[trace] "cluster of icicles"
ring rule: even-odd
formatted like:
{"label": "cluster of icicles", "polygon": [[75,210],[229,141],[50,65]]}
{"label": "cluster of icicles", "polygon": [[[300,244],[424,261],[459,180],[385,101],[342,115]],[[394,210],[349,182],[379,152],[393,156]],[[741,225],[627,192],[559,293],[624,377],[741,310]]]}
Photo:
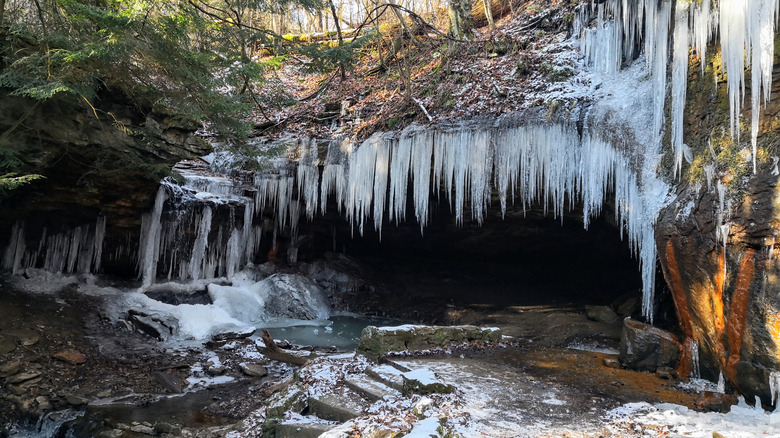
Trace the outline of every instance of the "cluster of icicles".
{"label": "cluster of icicles", "polygon": [[28,267],[40,267],[49,272],[72,273],[89,273],[99,271],[103,257],[103,244],[106,228],[106,220],[105,216],[99,216],[94,225],[84,225],[62,232],[49,234],[47,228],[43,229],[37,246],[33,248],[27,248],[25,233],[25,223],[21,220],[13,225],[9,242],[3,254],[2,263],[2,268],[16,274]]}
{"label": "cluster of icicles", "polygon": [[[675,154],[675,172],[680,173],[683,159],[691,160],[690,151],[683,141],[683,123],[688,75],[689,47],[694,49],[704,72],[707,44],[718,38],[722,53],[723,71],[726,75],[730,107],[730,134],[739,139],[739,117],[746,92],[745,70],[751,71],[751,126],[754,174],[756,170],[756,155],[761,101],[767,102],[770,98],[774,52],[775,27],[780,9],[778,0],[720,0],[714,3],[710,0],[693,1],[651,0],[608,0],[598,5],[594,2],[582,8],[575,23],[581,35],[581,49],[587,62],[594,68],[606,73],[614,73],[619,70],[624,59],[632,59],[637,43],[641,43],[649,71],[653,78],[654,100],[654,133],[657,142],[661,142],[667,87],[667,65],[669,54],[669,35],[672,28],[671,139]],[[594,16],[596,20],[595,27],[584,27]]]}
{"label": "cluster of icicles", "polygon": [[[265,226],[291,230],[293,245],[300,217],[311,219],[330,208],[337,208],[359,234],[371,226],[381,234],[383,224],[405,221],[408,213],[413,214],[423,231],[430,216],[429,202],[433,196],[446,196],[459,224],[469,219],[481,224],[486,216],[492,193],[497,192],[504,214],[508,204],[516,204],[525,209],[533,205],[542,205],[546,213],[562,218],[563,212],[581,204],[586,229],[590,219],[598,215],[608,195],[614,193],[616,220],[641,264],[645,292],[644,307],[646,316],[651,317],[656,256],[653,225],[658,213],[656,203],[647,204],[630,164],[611,145],[585,131],[581,137],[575,126],[566,124],[546,124],[500,128],[459,126],[450,129],[408,128],[399,135],[377,134],[357,146],[348,140],[326,142],[310,139],[298,139],[289,147],[299,158],[255,177],[251,188],[237,186],[233,199],[243,196],[245,206],[243,224],[236,222],[234,230],[218,230],[219,235],[232,235],[226,247],[213,244],[215,231],[211,229],[211,205],[198,206],[196,237],[189,254],[180,253],[177,271],[182,278],[197,278],[234,269],[250,260],[262,230],[252,225],[267,206],[275,216],[273,223]],[[168,248],[177,234],[176,223],[163,219],[164,204],[171,195],[171,187],[162,186],[154,210],[145,218],[140,249],[140,265],[145,285],[152,284],[162,266],[170,273],[173,266]],[[407,199],[412,201],[413,209],[407,212]],[[245,195],[253,190],[255,198],[249,199]]]}

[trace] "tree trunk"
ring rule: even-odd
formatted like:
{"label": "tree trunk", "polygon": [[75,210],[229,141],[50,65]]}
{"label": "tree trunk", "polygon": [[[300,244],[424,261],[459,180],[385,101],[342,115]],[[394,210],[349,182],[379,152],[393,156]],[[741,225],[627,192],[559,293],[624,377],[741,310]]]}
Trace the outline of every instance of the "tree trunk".
{"label": "tree trunk", "polygon": [[[333,16],[338,37],[338,46],[341,47],[343,43],[343,39],[339,23],[338,16],[333,0],[329,0],[330,8]],[[339,68],[342,81],[346,80],[346,75],[345,68],[343,60],[339,59]]]}
{"label": "tree trunk", "polygon": [[489,27],[491,30],[495,30],[496,28],[494,23],[493,16],[491,9],[491,0],[484,0],[483,3],[484,5],[485,15],[487,19]]}
{"label": "tree trunk", "polygon": [[5,5],[5,0],[0,0],[0,26],[4,25],[3,24],[3,20]]}
{"label": "tree trunk", "polygon": [[452,38],[461,39],[471,39],[473,36],[473,29],[474,25],[471,15],[472,6],[470,0],[449,0],[449,9],[450,27],[448,33]]}

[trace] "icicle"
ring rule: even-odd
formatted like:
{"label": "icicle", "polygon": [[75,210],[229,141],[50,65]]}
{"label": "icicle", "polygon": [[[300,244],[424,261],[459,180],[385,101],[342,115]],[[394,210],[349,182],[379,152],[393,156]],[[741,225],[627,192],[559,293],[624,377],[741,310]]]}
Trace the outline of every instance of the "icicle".
{"label": "icicle", "polygon": [[719,376],[717,384],[717,392],[721,394],[725,394],[725,381],[724,376],[722,370],[721,370],[719,374]]}
{"label": "icicle", "polygon": [[[771,90],[774,48],[774,22],[777,9],[777,0],[753,0],[748,7],[748,22],[746,26],[750,33],[746,49],[750,48],[751,70],[751,136],[753,172],[757,174],[757,140],[759,128],[760,110],[760,102],[762,97],[768,102]],[[763,87],[764,94],[761,93]]]}
{"label": "icicle", "polygon": [[161,216],[164,202],[167,198],[167,192],[165,186],[161,185],[156,195],[154,207],[151,214],[142,218],[142,227],[139,252],[141,256],[139,260],[141,270],[143,287],[148,287],[154,283],[156,275],[157,262],[159,257],[159,249],[161,233]]}
{"label": "icicle", "polygon": [[705,166],[704,165],[705,180],[706,178],[707,188],[709,190],[711,190],[712,186],[712,181],[714,177],[715,173],[715,168],[714,164],[709,164]]}
{"label": "icicle", "polygon": [[193,246],[188,269],[189,273],[188,277],[194,279],[199,279],[204,272],[208,270],[206,267],[207,256],[206,251],[208,244],[208,236],[211,230],[212,215],[212,211],[211,207],[205,206],[201,214],[201,219],[196,230],[197,236]]}
{"label": "icicle", "polygon": [[688,5],[683,2],[677,2],[675,17],[672,77],[672,115],[671,119],[672,129],[672,143],[675,156],[675,166],[674,173],[675,177],[681,174],[684,151],[686,147],[683,142],[683,132],[689,60],[689,16]]}
{"label": "icicle", "polygon": [[769,377],[769,384],[771,400],[771,404],[776,404],[775,412],[780,412],[779,408],[780,403],[777,403],[778,399],[778,396],[780,396],[780,371],[771,371]]}
{"label": "icicle", "polygon": [[12,226],[11,237],[9,243],[4,254],[3,263],[3,269],[11,271],[14,275],[20,271],[22,258],[25,252],[25,245],[24,221],[18,221]]}
{"label": "icicle", "polygon": [[352,152],[352,143],[345,139],[343,142],[333,141],[329,143],[325,166],[323,171],[320,192],[321,200],[320,198],[321,213],[325,215],[327,207],[327,199],[330,194],[335,194],[338,212],[341,213],[346,197],[347,183],[347,175],[348,159]]}
{"label": "icicle", "polygon": [[[359,233],[363,235],[363,227],[366,219],[373,210],[375,227],[380,232],[383,216],[387,190],[389,151],[389,146],[384,140],[381,134],[376,134],[363,143],[349,156],[349,164],[346,201],[348,218],[353,228],[357,222]],[[371,211],[372,201],[374,207]]]}
{"label": "icicle", "polygon": [[700,379],[701,377],[700,367],[699,348],[698,342],[694,340],[690,344],[690,350],[692,365],[691,373],[690,377],[694,379]]}
{"label": "icicle", "polygon": [[298,189],[299,199],[305,203],[306,216],[310,221],[314,216],[317,210],[317,203],[320,198],[318,193],[319,185],[319,176],[316,140],[304,139],[299,146],[300,154],[296,175],[298,180]]}
{"label": "icicle", "polygon": [[241,235],[241,244],[243,247],[243,263],[251,263],[253,259],[255,250],[253,230],[253,217],[254,203],[251,201],[247,201],[244,205],[244,214]]}
{"label": "icicle", "polygon": [[653,31],[654,38],[653,45],[653,58],[652,69],[654,102],[653,133],[660,140],[663,127],[666,92],[667,61],[668,45],[668,38],[671,10],[671,2],[666,0],[661,3],[660,9],[656,11],[655,20],[655,25]]}
{"label": "icicle", "polygon": [[712,13],[711,0],[702,0],[701,5],[693,7],[692,13],[693,29],[692,42],[700,62],[702,75],[706,67],[706,56],[707,44],[712,36],[716,17],[718,17]]}
{"label": "icicle", "polygon": [[94,248],[94,254],[92,263],[93,267],[91,272],[97,273],[101,268],[103,249],[103,243],[105,238],[106,228],[106,216],[99,216],[95,225]]}
{"label": "icicle", "polygon": [[431,188],[432,156],[434,139],[430,133],[430,129],[423,132],[418,132],[411,135],[414,142],[412,153],[412,173],[414,181],[413,190],[413,194],[416,218],[420,225],[422,234],[423,229],[427,224],[429,203]]}
{"label": "icicle", "polygon": [[392,158],[390,162],[390,186],[389,205],[388,209],[391,219],[397,223],[405,220],[407,193],[407,188],[410,170],[413,140],[406,136],[402,136],[396,145],[392,149]]}
{"label": "icicle", "polygon": [[597,19],[595,28],[584,28],[581,40],[581,51],[584,56],[586,65],[591,66],[594,70],[612,74],[619,70],[622,62],[623,50],[623,31],[621,23],[607,17],[608,13],[617,9],[615,0],[609,0],[608,3],[598,5]]}
{"label": "icicle", "polygon": [[745,65],[745,51],[748,45],[746,24],[747,25],[748,4],[752,3],[757,4],[760,0],[751,1],[739,0],[720,0],[720,37],[724,70],[727,75],[727,81],[730,109],[730,128],[731,136],[735,138],[735,127],[736,129],[736,138],[739,139],[738,119],[745,87],[744,75]]}
{"label": "icicle", "polygon": [[240,249],[241,243],[241,231],[234,229],[227,243],[226,272],[226,276],[228,280],[232,279],[234,274],[241,266],[241,253]]}

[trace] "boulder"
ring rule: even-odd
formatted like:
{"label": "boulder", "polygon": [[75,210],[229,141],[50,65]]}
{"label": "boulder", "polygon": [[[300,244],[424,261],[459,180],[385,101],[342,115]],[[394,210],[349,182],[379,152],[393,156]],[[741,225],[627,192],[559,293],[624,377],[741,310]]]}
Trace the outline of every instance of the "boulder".
{"label": "boulder", "polygon": [[641,311],[641,296],[633,296],[622,301],[615,303],[616,313],[621,317],[629,317]]}
{"label": "boulder", "polygon": [[274,316],[308,320],[329,318],[330,314],[329,306],[322,290],[317,284],[303,275],[279,273],[261,281],[257,285],[265,302],[265,311]]}
{"label": "boulder", "polygon": [[501,340],[501,331],[497,328],[483,328],[475,326],[432,326],[405,325],[393,327],[379,327],[369,326],[363,330],[358,348],[358,352],[371,359],[377,359],[390,352],[427,350],[457,346],[474,342],[482,342],[493,343]]}
{"label": "boulder", "polygon": [[362,415],[365,407],[360,403],[347,397],[336,395],[316,395],[308,398],[308,405],[311,412],[318,417],[327,420],[339,422],[345,422]]}
{"label": "boulder", "polygon": [[627,318],[624,322],[620,345],[620,362],[625,368],[637,370],[654,372],[660,367],[676,367],[679,362],[682,346],[674,335],[662,329]]}
{"label": "boulder", "polygon": [[130,309],[128,312],[128,320],[140,331],[158,340],[166,340],[178,332],[178,321],[172,315],[164,315],[152,314],[136,309]]}
{"label": "boulder", "polygon": [[266,403],[267,408],[265,420],[263,424],[262,429],[264,435],[275,429],[276,425],[280,423],[288,412],[295,413],[301,413],[307,406],[307,396],[304,389],[298,384],[289,386],[285,389],[273,395]]}
{"label": "boulder", "polygon": [[251,377],[256,377],[260,378],[266,376],[268,373],[266,367],[257,364],[251,363],[241,363],[239,366],[243,373]]}
{"label": "boulder", "polygon": [[218,358],[211,358],[206,363],[206,370],[208,374],[215,376],[224,374],[227,368]]}
{"label": "boulder", "polygon": [[608,323],[613,323],[618,321],[619,319],[618,315],[608,306],[598,306],[588,305],[584,307],[588,318],[593,321]]}

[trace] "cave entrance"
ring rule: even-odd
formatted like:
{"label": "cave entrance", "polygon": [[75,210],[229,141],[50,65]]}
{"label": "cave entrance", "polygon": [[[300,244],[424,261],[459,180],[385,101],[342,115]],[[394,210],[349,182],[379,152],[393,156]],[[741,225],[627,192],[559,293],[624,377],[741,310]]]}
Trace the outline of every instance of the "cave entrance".
{"label": "cave entrance", "polygon": [[367,224],[362,238],[356,231],[353,238],[348,223],[316,227],[314,242],[319,242],[319,251],[333,251],[343,253],[369,267],[377,290],[366,294],[356,310],[435,324],[470,323],[491,323],[490,314],[497,312],[521,312],[531,309],[567,309],[581,313],[587,305],[611,306],[615,311],[621,306],[622,315],[640,315],[642,287],[639,261],[632,256],[627,241],[620,238],[620,232],[612,220],[615,212],[607,210],[591,221],[588,231],[584,229],[580,208],[574,208],[561,219],[545,215],[541,208],[522,211],[519,206],[502,217],[498,207],[491,208],[483,224],[468,221],[459,227],[445,199],[432,207],[431,219],[421,235],[419,224],[408,216],[400,225],[385,223],[380,234]]}

